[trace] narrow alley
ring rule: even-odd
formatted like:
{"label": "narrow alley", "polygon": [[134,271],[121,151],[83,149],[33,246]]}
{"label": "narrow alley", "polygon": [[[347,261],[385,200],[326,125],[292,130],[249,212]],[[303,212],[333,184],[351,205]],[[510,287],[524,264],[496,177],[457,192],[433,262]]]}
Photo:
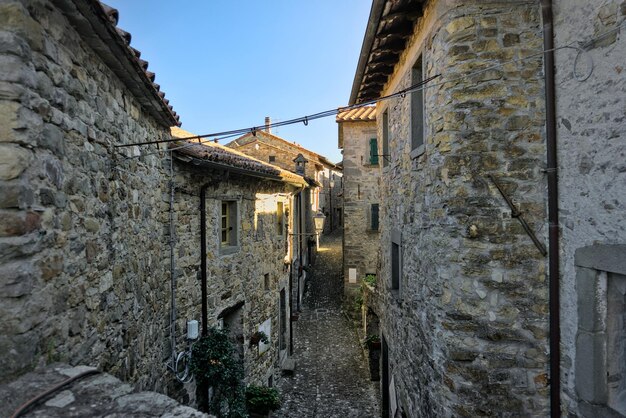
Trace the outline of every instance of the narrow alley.
{"label": "narrow alley", "polygon": [[309,418],[320,417],[380,417],[378,401],[378,384],[370,381],[365,359],[355,330],[341,310],[343,287],[341,275],[342,256],[341,243],[341,231],[337,231],[331,235],[323,237],[320,246],[320,250],[307,287],[299,320],[294,323],[295,340],[294,355],[296,362],[296,368],[293,376],[284,378],[278,383],[283,405],[281,409],[274,414],[278,417],[304,417]]}

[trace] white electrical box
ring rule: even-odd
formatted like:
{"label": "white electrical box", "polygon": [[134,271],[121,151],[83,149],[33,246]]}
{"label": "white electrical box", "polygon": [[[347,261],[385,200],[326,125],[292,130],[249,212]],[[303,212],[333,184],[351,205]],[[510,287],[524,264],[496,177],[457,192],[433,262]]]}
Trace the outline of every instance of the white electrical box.
{"label": "white electrical box", "polygon": [[350,268],[348,269],[349,277],[349,283],[353,284],[357,283],[357,269],[355,268]]}
{"label": "white electrical box", "polygon": [[187,322],[187,339],[192,340],[194,340],[198,338],[199,334],[199,322],[196,320],[190,320],[188,321]]}

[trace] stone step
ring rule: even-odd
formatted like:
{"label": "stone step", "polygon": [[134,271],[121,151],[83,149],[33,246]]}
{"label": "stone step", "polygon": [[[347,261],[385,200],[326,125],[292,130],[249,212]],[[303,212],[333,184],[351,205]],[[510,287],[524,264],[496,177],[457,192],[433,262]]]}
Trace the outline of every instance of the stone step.
{"label": "stone step", "polygon": [[283,375],[287,376],[291,376],[293,375],[295,370],[296,364],[295,360],[292,358],[288,358],[283,361],[283,362],[281,366],[281,370]]}
{"label": "stone step", "polygon": [[[187,406],[182,405],[165,395],[154,392],[134,392],[131,386],[106,373],[99,373],[85,376],[62,387],[33,404],[22,417],[48,417],[52,418],[105,416],[112,417],[129,417],[133,416],[150,417],[180,417],[209,418],[210,416]],[[64,364],[54,364],[23,375],[11,382],[0,385],[0,416],[5,417],[11,416],[19,407],[33,398],[67,379],[95,369],[91,367],[83,366],[74,367]]]}

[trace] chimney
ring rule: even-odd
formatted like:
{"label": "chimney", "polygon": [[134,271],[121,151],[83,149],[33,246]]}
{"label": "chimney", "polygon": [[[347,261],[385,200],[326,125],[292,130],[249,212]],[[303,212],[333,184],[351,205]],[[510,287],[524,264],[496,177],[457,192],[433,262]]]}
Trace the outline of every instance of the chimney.
{"label": "chimney", "polygon": [[268,116],[266,116],[265,119],[265,130],[267,133],[271,133],[271,118]]}

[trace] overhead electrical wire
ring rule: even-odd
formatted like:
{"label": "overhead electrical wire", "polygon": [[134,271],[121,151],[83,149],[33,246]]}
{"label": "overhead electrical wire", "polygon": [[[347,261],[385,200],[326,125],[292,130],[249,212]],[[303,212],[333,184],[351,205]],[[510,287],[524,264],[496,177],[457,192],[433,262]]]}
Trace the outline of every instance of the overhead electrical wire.
{"label": "overhead electrical wire", "polygon": [[[378,102],[404,96],[408,93],[441,86],[453,82],[466,80],[472,77],[503,66],[510,63],[518,63],[537,58],[548,52],[566,49],[574,49],[578,51],[574,66],[574,77],[579,81],[584,81],[590,77],[593,70],[593,62],[589,56],[589,73],[582,77],[576,73],[576,68],[580,55],[596,42],[620,30],[626,21],[622,21],[618,26],[585,42],[578,42],[580,46],[575,46],[575,41],[563,46],[557,47],[547,50],[542,50],[522,58],[507,60],[470,73],[464,74],[458,77],[434,83],[432,81],[442,76],[442,74],[437,74],[408,87],[391,94],[348,106],[331,109],[310,115],[270,124],[271,127],[278,127],[300,123],[307,125],[309,121],[336,115],[342,112],[359,108],[374,104]],[[197,140],[201,143],[203,138],[211,138],[207,142],[211,141],[215,142],[249,133],[255,134],[264,129],[266,125],[259,125],[251,127],[214,133],[175,138],[115,145],[115,148],[120,148],[182,141]],[[134,156],[127,158],[136,158],[152,154],[180,149],[195,145],[195,142],[166,150],[159,150],[153,153]]]}

